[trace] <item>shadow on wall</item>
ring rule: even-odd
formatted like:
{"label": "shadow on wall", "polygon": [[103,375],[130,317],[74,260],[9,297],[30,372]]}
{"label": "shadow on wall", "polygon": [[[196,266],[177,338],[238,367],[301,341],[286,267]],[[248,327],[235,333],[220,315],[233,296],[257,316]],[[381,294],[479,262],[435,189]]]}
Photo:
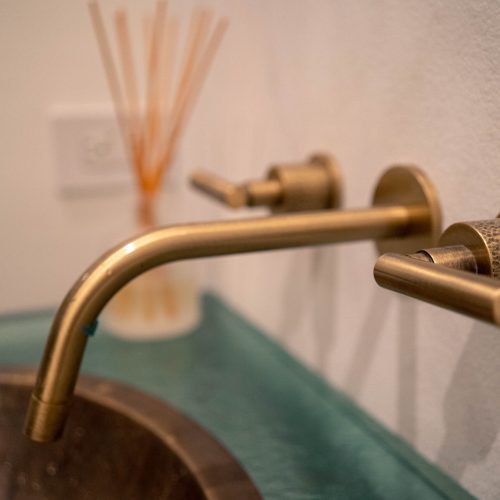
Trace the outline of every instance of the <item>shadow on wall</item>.
{"label": "shadow on wall", "polygon": [[[328,357],[335,342],[335,318],[337,313],[335,287],[338,264],[337,253],[330,247],[320,247],[311,249],[311,257],[305,260],[299,252],[293,255],[290,265],[291,272],[287,273],[287,278],[284,284],[283,302],[286,313],[281,324],[278,329],[279,338],[289,345],[301,322],[307,314],[311,314],[311,329],[312,343],[314,347],[313,363],[323,375],[327,369]],[[297,286],[303,287],[302,293],[297,293]]]}
{"label": "shadow on wall", "polygon": [[[499,374],[500,352],[500,339],[496,328],[476,322],[458,362],[444,400],[444,416],[445,436],[438,452],[437,464],[458,480],[464,476],[467,466],[483,462],[488,456],[500,431],[500,396],[500,378]],[[402,437],[411,443],[417,443],[417,385],[418,367],[417,350],[418,330],[417,303],[404,297],[397,302],[388,294],[375,291],[364,321],[356,337],[356,343],[343,386],[355,400],[359,399],[370,374],[370,370],[385,328],[391,305],[397,307],[399,319],[397,369],[398,376],[397,391],[397,429]],[[288,273],[284,288],[283,301],[287,312],[279,329],[280,338],[289,344],[308,311],[312,311],[311,320],[315,365],[325,374],[329,354],[334,346],[335,340],[336,295],[333,285],[338,263],[335,253],[329,248],[314,249],[309,260],[297,254],[290,263],[293,272]],[[303,288],[302,294],[295,291],[299,283]]]}
{"label": "shadow on wall", "polygon": [[456,478],[461,478],[466,471],[468,465],[478,464],[487,458],[500,430],[500,378],[499,374],[500,352],[500,339],[497,329],[477,322],[469,335],[467,342],[458,362],[450,384],[447,390],[444,402],[445,436],[438,453],[437,462]]}
{"label": "shadow on wall", "polygon": [[365,316],[364,322],[357,336],[357,340],[352,359],[348,369],[344,384],[345,390],[355,398],[353,399],[359,399],[370,369],[375,353],[378,344],[382,334],[391,298],[388,294],[381,294],[377,291],[374,295],[371,303]]}
{"label": "shadow on wall", "polygon": [[398,413],[397,427],[402,436],[410,442],[416,443],[417,435],[417,379],[418,375],[417,370],[417,334],[418,330],[417,319],[417,305],[414,301],[402,297],[399,306],[398,359],[397,409]]}
{"label": "shadow on wall", "polygon": [[314,345],[316,349],[315,355],[315,366],[317,366],[322,374],[326,373],[330,353],[334,346],[337,328],[335,328],[335,321],[338,311],[338,302],[336,292],[337,288],[338,260],[335,249],[326,247],[315,249],[313,255],[311,266],[311,295],[313,303],[312,312]]}
{"label": "shadow on wall", "polygon": [[[402,436],[410,442],[415,443],[416,439],[417,393],[417,324],[416,303],[405,298],[401,298],[398,305],[399,313],[398,356],[397,411],[397,429]],[[349,368],[346,377],[344,386],[347,392],[357,399],[361,398],[361,393],[368,377],[378,344],[383,333],[390,306],[394,301],[390,295],[376,291],[363,324],[357,336],[357,341]]]}
{"label": "shadow on wall", "polygon": [[283,309],[286,313],[282,315],[282,321],[278,328],[278,338],[284,341],[285,345],[289,345],[300,321],[306,312],[308,305],[304,297],[309,295],[305,293],[297,293],[297,286],[304,286],[304,292],[307,292],[310,285],[310,259],[306,259],[298,253],[293,253],[290,259],[290,272],[286,273],[286,277],[283,288]]}

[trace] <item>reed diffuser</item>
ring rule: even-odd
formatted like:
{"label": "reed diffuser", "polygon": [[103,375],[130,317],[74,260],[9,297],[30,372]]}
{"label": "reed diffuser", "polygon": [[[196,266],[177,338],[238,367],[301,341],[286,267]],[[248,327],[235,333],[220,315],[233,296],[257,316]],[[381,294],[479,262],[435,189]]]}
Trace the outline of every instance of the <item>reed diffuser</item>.
{"label": "reed diffuser", "polygon": [[[142,19],[142,37],[144,41],[144,71],[137,71],[128,14],[124,7],[116,10],[113,17],[115,45],[113,49],[98,2],[90,0],[88,6],[116,115],[130,163],[134,171],[138,195],[137,208],[137,223],[140,230],[150,229],[158,225],[157,201],[167,175],[172,167],[179,144],[228,25],[227,18],[215,20],[212,11],[198,7],[191,14],[184,42],[181,47],[181,27],[178,19],[169,14],[167,1],[157,0],[153,15]],[[196,285],[175,271],[181,268],[182,264],[155,269],[138,278],[116,295],[106,308],[103,320],[107,329],[116,334],[130,338],[162,337],[180,334],[193,328],[199,319]]]}

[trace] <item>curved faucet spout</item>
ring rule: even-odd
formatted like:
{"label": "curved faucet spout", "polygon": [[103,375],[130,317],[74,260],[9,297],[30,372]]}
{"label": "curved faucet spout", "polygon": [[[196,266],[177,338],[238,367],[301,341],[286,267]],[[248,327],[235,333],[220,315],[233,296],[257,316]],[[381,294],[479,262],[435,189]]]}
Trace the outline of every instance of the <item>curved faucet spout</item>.
{"label": "curved faucet spout", "polygon": [[166,263],[179,260],[303,246],[371,238],[403,237],[410,232],[426,229],[428,218],[428,208],[418,206],[393,206],[347,211],[330,211],[232,221],[172,226],[151,231],[126,241],[105,254],[82,275],[69,292],[57,312],[49,336],[25,423],[25,433],[35,441],[50,441],[56,439],[62,431],[89,333],[91,333],[99,313],[116,292],[132,279],[151,268]]}

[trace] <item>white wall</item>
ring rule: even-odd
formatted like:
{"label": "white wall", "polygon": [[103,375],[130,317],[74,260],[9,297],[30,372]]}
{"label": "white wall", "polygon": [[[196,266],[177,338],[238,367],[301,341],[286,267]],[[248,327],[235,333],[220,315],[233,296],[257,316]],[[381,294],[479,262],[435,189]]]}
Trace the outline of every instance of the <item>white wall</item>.
{"label": "white wall", "polygon": [[[500,175],[500,3],[492,1],[361,1],[218,0],[209,4],[231,18],[231,26],[178,159],[184,174],[200,164],[236,180],[261,175],[271,161],[300,159],[318,149],[333,152],[343,164],[347,208],[367,206],[376,178],[393,162],[411,162],[424,167],[435,183],[442,200],[445,226],[455,221],[495,217],[499,210]],[[480,498],[497,498],[500,493],[500,416],[500,331],[484,324],[378,289],[371,278],[375,252],[370,242],[315,249],[233,257],[204,263],[207,282],[305,361],[388,426],[403,436]],[[69,200],[58,196],[48,123],[48,111],[53,104],[93,104],[109,100],[84,2],[0,0],[0,103],[0,151],[3,163],[0,175],[0,309],[6,311],[55,305],[78,274],[95,256],[132,228],[132,192]],[[248,216],[250,212],[230,213],[184,190],[185,209],[177,218],[194,219]],[[192,2],[181,2],[186,11]]]}

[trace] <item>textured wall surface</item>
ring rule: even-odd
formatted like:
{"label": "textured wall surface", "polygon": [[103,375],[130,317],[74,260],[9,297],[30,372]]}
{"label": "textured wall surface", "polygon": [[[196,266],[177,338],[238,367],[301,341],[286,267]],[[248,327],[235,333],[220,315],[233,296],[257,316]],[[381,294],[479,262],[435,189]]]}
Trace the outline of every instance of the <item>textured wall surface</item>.
{"label": "textured wall surface", "polygon": [[[334,153],[342,164],[345,178],[345,207],[367,206],[375,181],[389,164],[410,162],[422,166],[434,180],[442,201],[445,226],[455,221],[491,218],[500,210],[500,3],[492,1],[284,1],[218,0],[209,5],[231,17],[231,27],[190,126],[177,163],[184,174],[200,164],[234,179],[260,176],[273,161],[301,159],[316,149]],[[482,499],[500,496],[500,421],[499,332],[494,328],[377,288],[372,278],[375,248],[370,242],[304,250],[217,259],[200,265],[206,281],[306,362]],[[0,170],[0,276],[0,307],[3,312],[56,304],[74,279],[95,256],[132,228],[133,193],[128,191],[89,198],[60,198],[49,132],[48,112],[53,105],[108,102],[106,86],[83,2],[1,0],[0,5],[0,50],[3,67],[0,76],[0,151],[4,166]],[[185,207],[170,219],[199,219],[248,216],[250,212],[230,213],[190,193],[179,184]],[[182,1],[185,11],[193,3]]]}

